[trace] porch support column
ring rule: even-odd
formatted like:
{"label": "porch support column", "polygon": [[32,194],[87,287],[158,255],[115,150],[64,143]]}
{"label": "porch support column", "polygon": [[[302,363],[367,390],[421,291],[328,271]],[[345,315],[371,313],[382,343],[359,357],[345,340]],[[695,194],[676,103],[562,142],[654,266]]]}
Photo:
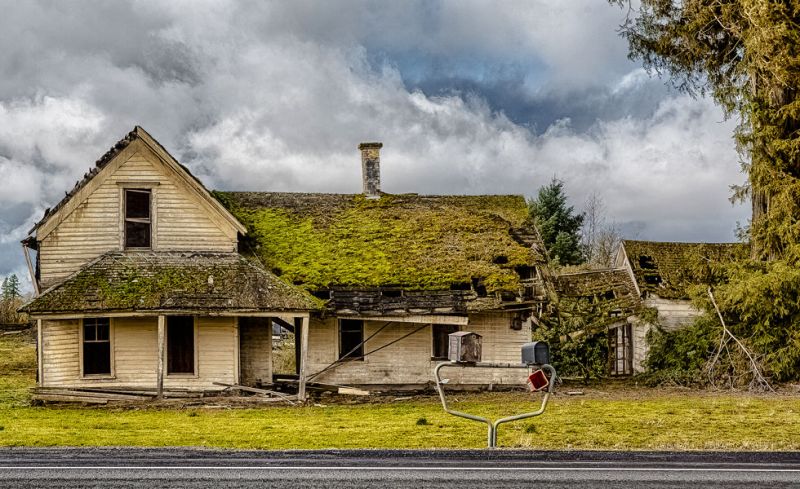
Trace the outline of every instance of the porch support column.
{"label": "porch support column", "polygon": [[157,330],[158,340],[158,349],[157,372],[157,396],[159,399],[163,398],[164,363],[165,335],[165,315],[158,315],[158,326]]}
{"label": "porch support column", "polygon": [[307,367],[308,349],[308,343],[310,319],[310,315],[305,315],[302,319],[302,324],[300,334],[300,355],[299,360],[300,364],[299,377],[298,398],[301,402],[306,400],[306,377],[308,373]]}
{"label": "porch support column", "polygon": [[42,320],[37,318],[37,378],[38,386],[42,387],[44,384],[43,373],[44,375],[43,362],[43,341]]}

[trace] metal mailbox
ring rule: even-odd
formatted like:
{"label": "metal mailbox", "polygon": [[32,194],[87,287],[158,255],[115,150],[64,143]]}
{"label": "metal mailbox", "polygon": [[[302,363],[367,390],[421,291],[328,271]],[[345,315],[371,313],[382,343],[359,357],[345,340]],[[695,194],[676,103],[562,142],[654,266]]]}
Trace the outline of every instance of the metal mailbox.
{"label": "metal mailbox", "polygon": [[448,335],[449,342],[448,357],[451,362],[464,363],[476,363],[481,361],[482,347],[482,336],[476,333],[464,331],[459,331]]}
{"label": "metal mailbox", "polygon": [[549,347],[547,343],[542,341],[538,341],[524,344],[522,348],[522,363],[529,365],[544,365],[550,363],[549,352]]}

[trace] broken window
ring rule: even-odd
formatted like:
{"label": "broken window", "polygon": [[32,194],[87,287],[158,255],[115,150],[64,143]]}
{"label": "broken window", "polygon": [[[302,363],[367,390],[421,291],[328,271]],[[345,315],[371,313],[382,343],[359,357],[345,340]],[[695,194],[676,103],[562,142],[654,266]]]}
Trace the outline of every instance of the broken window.
{"label": "broken window", "polygon": [[83,321],[83,375],[111,375],[111,370],[110,325],[110,318],[85,318]]}
{"label": "broken window", "polygon": [[147,189],[127,189],[124,191],[125,197],[125,248],[151,248],[151,191]]}
{"label": "broken window", "polygon": [[363,346],[364,334],[363,320],[341,319],[339,323],[339,359],[345,358],[363,360],[364,352]]}
{"label": "broken window", "polygon": [[167,316],[167,329],[166,334],[167,338],[167,374],[195,374],[195,337],[194,318],[191,316]]}
{"label": "broken window", "polygon": [[632,366],[633,348],[632,335],[632,325],[626,324],[611,328],[608,330],[610,374],[616,376],[625,375],[629,375],[633,373]]}
{"label": "broken window", "polygon": [[448,359],[449,339],[449,334],[460,331],[458,325],[438,324],[432,324],[432,359]]}

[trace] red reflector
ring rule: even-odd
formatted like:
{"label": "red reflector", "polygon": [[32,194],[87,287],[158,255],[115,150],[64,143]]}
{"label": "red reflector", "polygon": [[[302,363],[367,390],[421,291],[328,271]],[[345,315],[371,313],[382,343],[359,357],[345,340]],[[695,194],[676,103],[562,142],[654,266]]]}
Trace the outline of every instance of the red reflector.
{"label": "red reflector", "polygon": [[539,369],[534,372],[528,376],[527,382],[530,387],[531,392],[535,392],[546,389],[549,385],[549,380],[543,370]]}

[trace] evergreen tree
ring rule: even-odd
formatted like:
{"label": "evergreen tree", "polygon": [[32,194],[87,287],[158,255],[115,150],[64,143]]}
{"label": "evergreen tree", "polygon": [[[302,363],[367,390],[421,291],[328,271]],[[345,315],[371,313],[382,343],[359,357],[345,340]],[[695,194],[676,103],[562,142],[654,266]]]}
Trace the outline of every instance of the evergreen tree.
{"label": "evergreen tree", "polygon": [[1,288],[0,289],[0,293],[2,297],[3,301],[8,299],[8,277],[4,277]]}
{"label": "evergreen tree", "polygon": [[19,282],[18,278],[15,274],[11,274],[8,278],[4,279],[3,286],[3,297],[9,300],[13,300],[20,297]]}
{"label": "evergreen tree", "polygon": [[772,259],[784,257],[800,260],[800,228],[795,224],[800,211],[800,110],[800,27],[800,0],[641,0],[638,6],[632,8],[630,0],[611,0],[631,10],[621,32],[629,40],[631,58],[640,58],[648,69],[669,75],[677,87],[691,93],[710,93],[728,114],[734,114],[742,121],[735,136],[743,158],[743,168],[748,174],[748,183],[735,189],[734,197],[743,200],[749,198],[753,204],[750,231],[754,259]]}
{"label": "evergreen tree", "polygon": [[560,265],[575,265],[583,262],[583,255],[581,251],[581,236],[580,232],[584,218],[584,214],[576,214],[573,207],[567,204],[567,198],[564,192],[564,183],[555,177],[549,184],[540,188],[538,192],[537,198],[529,201],[529,211],[534,220],[541,235],[545,246],[550,254],[550,258]]}

